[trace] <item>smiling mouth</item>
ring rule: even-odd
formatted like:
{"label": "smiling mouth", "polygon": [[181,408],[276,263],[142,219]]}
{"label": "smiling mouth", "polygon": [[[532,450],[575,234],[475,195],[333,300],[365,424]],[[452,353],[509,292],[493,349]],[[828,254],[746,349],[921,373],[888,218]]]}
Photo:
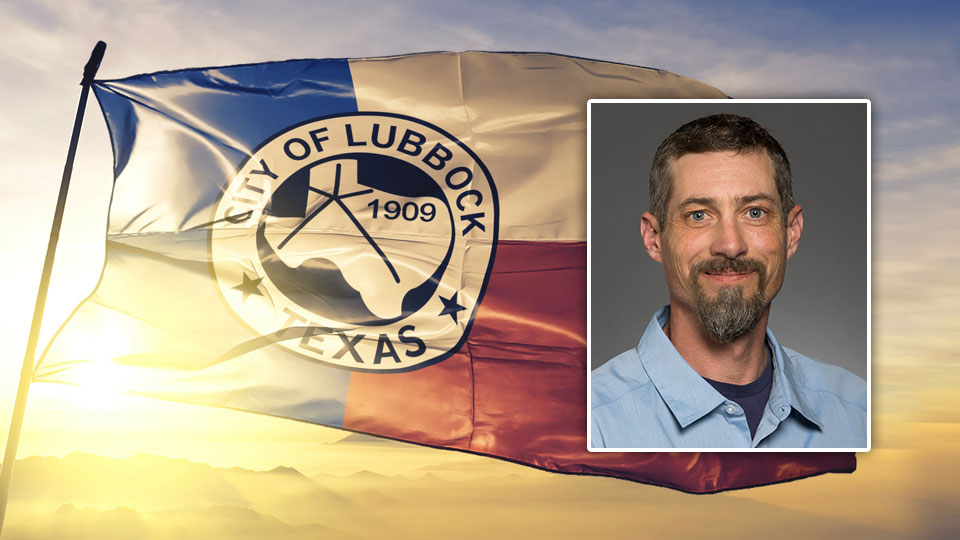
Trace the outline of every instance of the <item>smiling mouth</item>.
{"label": "smiling mouth", "polygon": [[703,272],[703,274],[715,282],[724,285],[734,284],[746,280],[757,272],[751,270],[750,271],[730,272],[731,271],[723,272]]}
{"label": "smiling mouth", "polygon": [[766,273],[764,264],[758,260],[750,258],[741,258],[731,259],[719,257],[696,262],[691,269],[694,278],[697,282],[702,278],[706,283],[710,283],[712,288],[718,287],[739,286],[753,284],[753,275],[757,276],[757,285],[762,289],[766,284]]}

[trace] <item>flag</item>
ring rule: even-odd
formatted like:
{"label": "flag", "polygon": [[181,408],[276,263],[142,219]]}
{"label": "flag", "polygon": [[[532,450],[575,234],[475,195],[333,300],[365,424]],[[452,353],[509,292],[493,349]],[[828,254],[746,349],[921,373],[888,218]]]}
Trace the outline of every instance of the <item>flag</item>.
{"label": "flag", "polygon": [[467,52],[422,54],[368,59],[303,60],[162,72],[94,83],[94,89],[111,133],[115,173],[104,269],[98,287],[59,330],[42,357],[34,380],[79,384],[106,380],[131,393],[279,416],[436,447],[458,449],[561,472],[608,475],[695,492],[724,490],[855,468],[853,454],[589,453],[586,449],[586,99],[725,97],[712,87],[664,71],[556,55]]}

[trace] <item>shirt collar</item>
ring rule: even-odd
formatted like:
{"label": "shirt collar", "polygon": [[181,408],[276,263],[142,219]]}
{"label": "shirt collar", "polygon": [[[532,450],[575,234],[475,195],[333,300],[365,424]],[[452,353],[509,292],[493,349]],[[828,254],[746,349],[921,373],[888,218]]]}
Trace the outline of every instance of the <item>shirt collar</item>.
{"label": "shirt collar", "polygon": [[778,342],[769,326],[766,330],[766,338],[773,352],[774,372],[774,378],[768,403],[769,407],[781,421],[787,417],[792,409],[820,428],[824,427],[823,423],[816,414],[816,401],[802,391],[802,374],[797,370],[793,368],[792,362],[784,349]]}
{"label": "shirt collar", "polygon": [[718,392],[691,367],[687,363],[677,351],[662,329],[669,321],[670,305],[662,308],[655,313],[647,327],[637,347],[637,351],[647,375],[680,425],[684,428],[706,415],[725,402],[725,398]]}
{"label": "shirt collar", "polygon": [[[662,330],[670,318],[670,306],[666,305],[656,312],[644,332],[636,349],[644,369],[663,400],[680,425],[684,428],[711,412],[727,400],[718,392],[685,361]],[[793,370],[786,352],[776,339],[771,330],[766,328],[766,337],[773,352],[774,378],[768,403],[771,409],[782,421],[794,410],[822,428],[822,423],[814,413],[814,403],[798,392],[800,375]]]}

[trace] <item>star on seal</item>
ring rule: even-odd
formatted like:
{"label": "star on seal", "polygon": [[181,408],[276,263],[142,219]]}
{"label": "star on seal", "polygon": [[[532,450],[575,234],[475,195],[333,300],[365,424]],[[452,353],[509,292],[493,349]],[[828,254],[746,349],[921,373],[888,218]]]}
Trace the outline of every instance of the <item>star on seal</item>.
{"label": "star on seal", "polygon": [[458,323],[458,312],[466,310],[465,307],[457,303],[457,297],[458,293],[454,293],[454,295],[450,298],[439,297],[441,300],[444,306],[443,310],[439,314],[439,316],[448,315],[454,320],[455,324]]}
{"label": "star on seal", "polygon": [[238,285],[231,288],[239,291],[243,294],[242,299],[244,301],[251,295],[263,296],[259,289],[260,284],[263,278],[252,279],[244,272],[242,284]]}

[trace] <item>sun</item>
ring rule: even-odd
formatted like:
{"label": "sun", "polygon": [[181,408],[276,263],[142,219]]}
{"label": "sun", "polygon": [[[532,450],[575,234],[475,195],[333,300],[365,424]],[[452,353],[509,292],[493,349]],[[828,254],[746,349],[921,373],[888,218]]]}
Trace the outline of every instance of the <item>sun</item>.
{"label": "sun", "polygon": [[[72,373],[71,383],[77,390],[62,393],[83,408],[94,410],[108,410],[120,408],[125,401],[124,391],[132,387],[136,375],[130,368],[114,361],[131,347],[131,334],[123,332],[113,332],[113,338],[105,341],[94,339],[99,334],[92,332],[78,332],[69,336],[69,349],[75,358],[81,359],[71,364],[70,369]],[[51,374],[60,368],[44,369],[41,365],[36,374],[38,378]]]}

